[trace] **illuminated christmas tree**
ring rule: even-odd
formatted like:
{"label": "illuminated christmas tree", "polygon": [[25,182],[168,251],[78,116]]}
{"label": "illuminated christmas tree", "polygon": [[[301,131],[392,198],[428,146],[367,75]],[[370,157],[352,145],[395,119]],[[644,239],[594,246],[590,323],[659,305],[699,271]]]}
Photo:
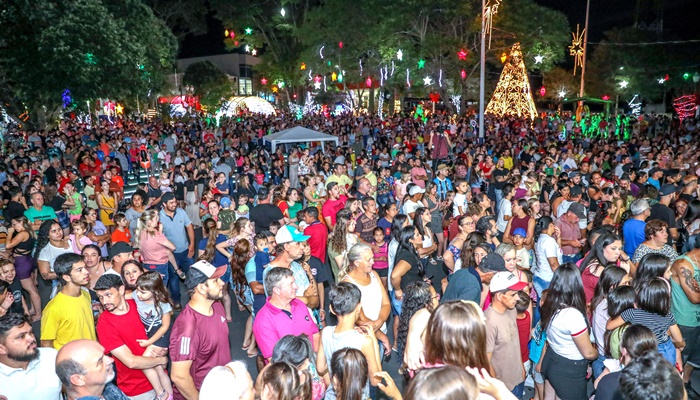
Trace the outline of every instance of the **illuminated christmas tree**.
{"label": "illuminated christmas tree", "polygon": [[509,115],[534,119],[537,114],[519,42],[512,46],[510,54],[507,58],[503,70],[496,88],[490,101],[485,111],[487,114],[491,114],[501,117],[505,115]]}

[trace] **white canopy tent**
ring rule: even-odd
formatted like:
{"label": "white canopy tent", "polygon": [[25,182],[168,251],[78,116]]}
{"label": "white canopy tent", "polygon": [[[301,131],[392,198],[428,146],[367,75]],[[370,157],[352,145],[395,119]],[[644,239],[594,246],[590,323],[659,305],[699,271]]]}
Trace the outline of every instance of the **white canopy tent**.
{"label": "white canopy tent", "polygon": [[293,144],[317,142],[334,142],[337,147],[338,145],[338,137],[320,132],[305,128],[305,127],[298,126],[269,135],[263,137],[263,140],[271,144],[272,152],[275,152],[278,144]]}

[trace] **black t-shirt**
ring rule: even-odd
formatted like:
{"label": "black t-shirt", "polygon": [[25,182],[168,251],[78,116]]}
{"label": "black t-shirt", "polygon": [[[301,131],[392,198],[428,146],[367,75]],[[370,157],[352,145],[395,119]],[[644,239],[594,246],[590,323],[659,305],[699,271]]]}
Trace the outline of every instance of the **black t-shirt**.
{"label": "black t-shirt", "polygon": [[6,221],[10,221],[15,218],[24,215],[26,209],[21,203],[14,201],[10,201],[7,206],[3,212],[4,217]]}
{"label": "black t-shirt", "polygon": [[595,400],[622,400],[623,398],[620,392],[620,381],[621,371],[617,371],[606,375],[599,382],[595,395]]}
{"label": "black t-shirt", "polygon": [[14,296],[14,301],[11,305],[8,311],[12,313],[25,314],[22,305],[22,287],[19,279],[15,278],[13,283],[9,284],[8,290]]}
{"label": "black t-shirt", "polygon": [[50,166],[45,170],[44,174],[45,175],[47,184],[55,184],[57,181],[57,173],[56,169],[52,166]]}
{"label": "black t-shirt", "polygon": [[267,203],[265,204],[259,204],[250,210],[250,220],[254,222],[256,234],[269,229],[270,225],[273,221],[278,221],[283,219],[284,217],[280,209],[276,206]]}
{"label": "black t-shirt", "polygon": [[[675,217],[675,213],[667,206],[660,203],[652,205],[650,215],[646,220],[647,222],[655,219],[660,220],[667,223],[669,229],[677,228]],[[667,244],[672,245],[672,239],[670,235],[669,236]]]}
{"label": "black t-shirt", "polygon": [[314,256],[310,256],[309,260],[307,262],[309,265],[313,276],[317,283],[330,282],[332,281],[332,277],[330,269],[324,264],[321,260]]}
{"label": "black t-shirt", "polygon": [[448,278],[449,283],[441,299],[441,302],[445,302],[457,300],[468,300],[473,301],[478,304],[480,302],[482,289],[481,284],[468,268],[463,268],[450,275]]}
{"label": "black t-shirt", "polygon": [[400,248],[397,252],[394,265],[397,265],[401,261],[407,262],[411,267],[401,278],[400,286],[402,291],[405,291],[408,285],[413,282],[423,281],[423,270],[421,262],[415,253],[404,248]]}
{"label": "black t-shirt", "polygon": [[496,168],[493,172],[492,175],[494,179],[494,181],[493,185],[495,189],[503,189],[503,188],[507,182],[508,181],[504,180],[500,182],[495,178],[499,176],[504,177],[508,175],[509,171],[505,169],[500,169]]}
{"label": "black t-shirt", "polygon": [[62,207],[66,200],[62,197],[57,195],[53,197],[53,199],[46,205],[54,209],[55,213],[56,212],[62,211]]}

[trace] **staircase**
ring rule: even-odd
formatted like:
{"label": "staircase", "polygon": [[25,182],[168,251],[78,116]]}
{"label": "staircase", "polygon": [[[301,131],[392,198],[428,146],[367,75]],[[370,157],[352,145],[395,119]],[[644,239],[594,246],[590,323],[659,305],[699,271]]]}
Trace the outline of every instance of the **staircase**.
{"label": "staircase", "polygon": [[[128,174],[128,179],[125,183],[124,190],[124,199],[130,199],[131,195],[136,191],[137,187],[138,181],[132,174]],[[144,169],[140,169],[140,181],[147,184],[150,173]]]}

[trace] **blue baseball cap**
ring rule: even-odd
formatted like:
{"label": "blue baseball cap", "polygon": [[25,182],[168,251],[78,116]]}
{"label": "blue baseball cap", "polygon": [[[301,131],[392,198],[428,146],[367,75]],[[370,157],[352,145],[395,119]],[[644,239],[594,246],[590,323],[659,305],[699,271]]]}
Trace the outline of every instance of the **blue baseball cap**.
{"label": "blue baseball cap", "polygon": [[525,229],[523,228],[516,228],[513,232],[513,236],[514,236],[518,235],[523,237],[524,238],[528,237],[527,236],[527,233]]}
{"label": "blue baseball cap", "polygon": [[222,197],[220,200],[220,206],[223,208],[229,208],[231,204],[231,200],[230,197]]}

